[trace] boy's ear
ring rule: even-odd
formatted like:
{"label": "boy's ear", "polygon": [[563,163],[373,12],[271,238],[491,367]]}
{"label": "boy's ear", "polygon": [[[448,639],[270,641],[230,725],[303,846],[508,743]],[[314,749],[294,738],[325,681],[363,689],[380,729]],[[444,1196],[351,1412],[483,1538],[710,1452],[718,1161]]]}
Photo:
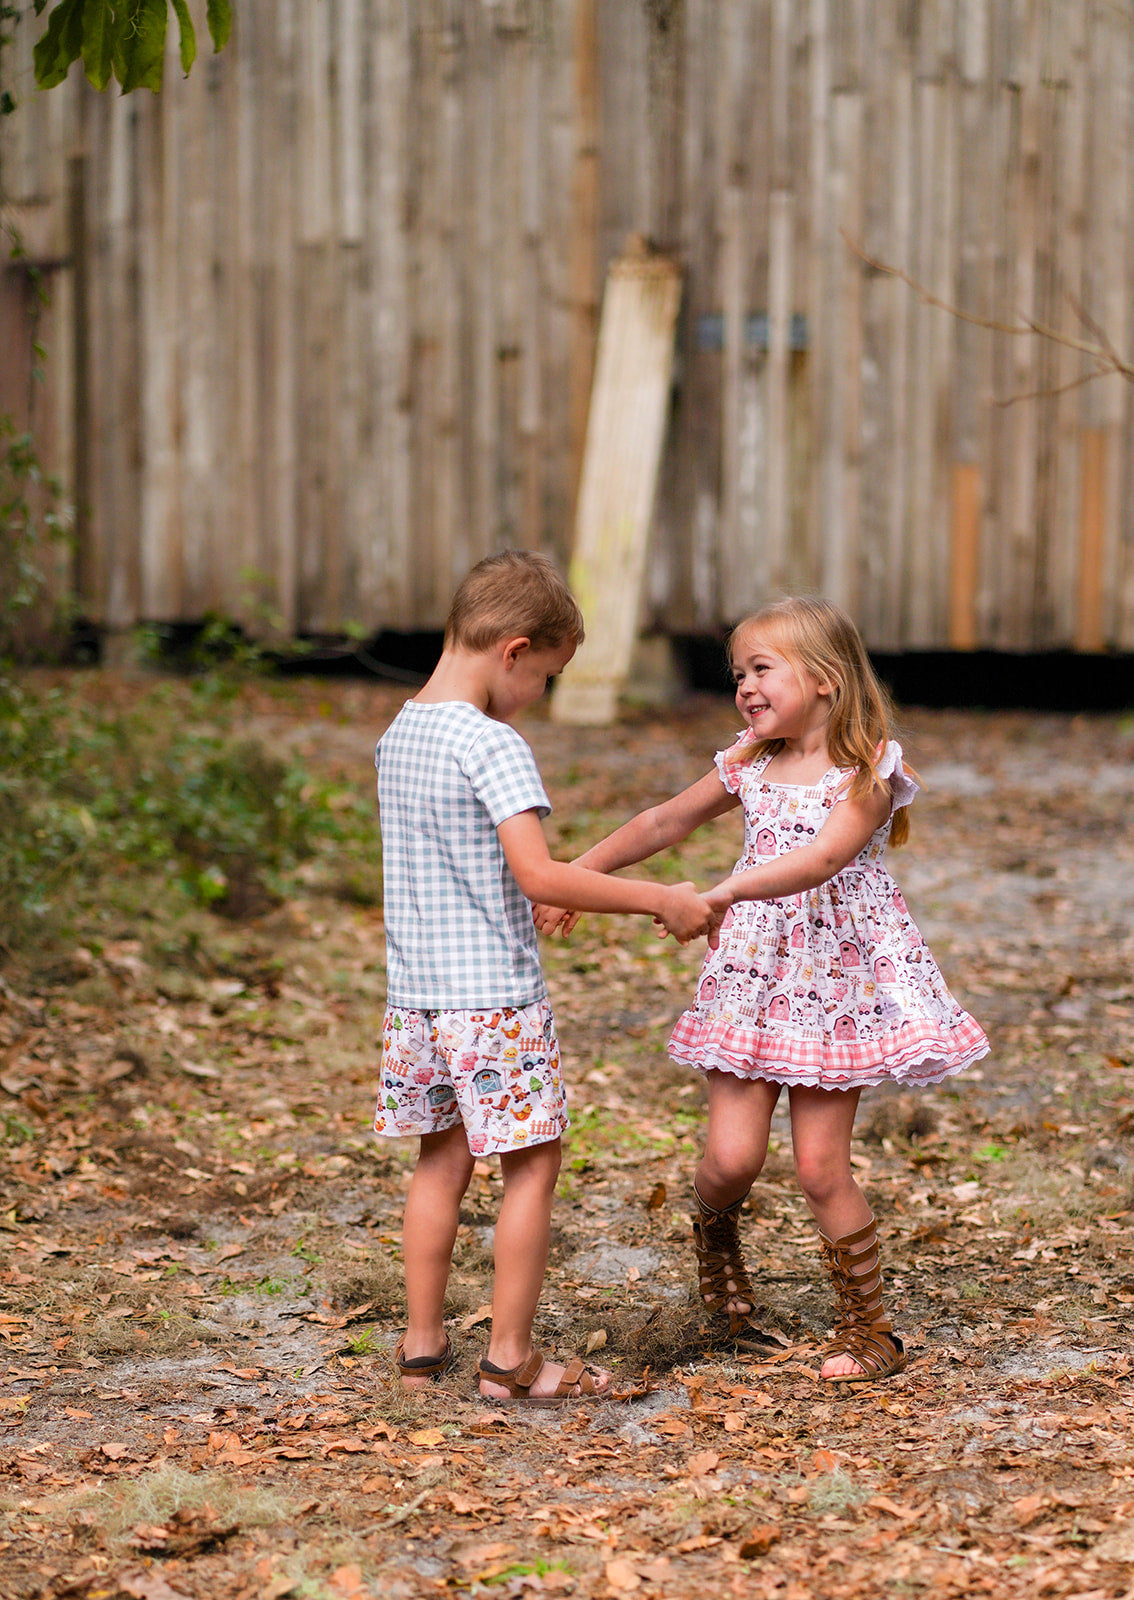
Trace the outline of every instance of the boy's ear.
{"label": "boy's ear", "polygon": [[517,636],[503,642],[502,656],[506,669],[514,666],[523,653],[531,648],[531,639],[526,636]]}

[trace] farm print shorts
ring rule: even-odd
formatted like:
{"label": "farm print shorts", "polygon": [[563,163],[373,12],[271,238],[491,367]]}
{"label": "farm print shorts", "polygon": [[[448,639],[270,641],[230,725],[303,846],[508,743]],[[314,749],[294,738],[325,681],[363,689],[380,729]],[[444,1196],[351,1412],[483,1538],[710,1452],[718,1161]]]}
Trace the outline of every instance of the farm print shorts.
{"label": "farm print shorts", "polygon": [[519,1008],[424,1010],[388,1005],[383,1024],[383,1053],[374,1132],[383,1137],[419,1136],[443,1131],[463,1122],[471,1154],[496,1154],[558,1139],[569,1126],[558,1046],[550,1004],[545,1000]]}

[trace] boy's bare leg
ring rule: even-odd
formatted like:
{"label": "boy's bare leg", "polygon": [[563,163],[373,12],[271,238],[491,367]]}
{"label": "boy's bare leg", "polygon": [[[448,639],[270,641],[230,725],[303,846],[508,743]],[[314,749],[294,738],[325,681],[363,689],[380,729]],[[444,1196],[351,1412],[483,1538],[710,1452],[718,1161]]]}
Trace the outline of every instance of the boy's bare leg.
{"label": "boy's bare leg", "polygon": [[[404,1270],[408,1318],[403,1349],[405,1359],[442,1355],[446,1347],[443,1307],[458,1223],[460,1204],[472,1175],[473,1163],[463,1123],[443,1132],[421,1136],[418,1160],[408,1190],[403,1223]],[[403,1386],[412,1389],[430,1380],[402,1375]]]}
{"label": "boy's bare leg", "polygon": [[[508,1372],[523,1363],[532,1352],[532,1328],[544,1279],[549,1247],[552,1202],[561,1159],[561,1141],[554,1141],[500,1154],[505,1193],[495,1231],[493,1317],[487,1360],[494,1366]],[[533,1397],[553,1394],[563,1375],[563,1366],[547,1361],[531,1387]],[[507,1388],[482,1375],[479,1389],[484,1398],[507,1398]],[[609,1373],[596,1380],[604,1388],[609,1381]]]}

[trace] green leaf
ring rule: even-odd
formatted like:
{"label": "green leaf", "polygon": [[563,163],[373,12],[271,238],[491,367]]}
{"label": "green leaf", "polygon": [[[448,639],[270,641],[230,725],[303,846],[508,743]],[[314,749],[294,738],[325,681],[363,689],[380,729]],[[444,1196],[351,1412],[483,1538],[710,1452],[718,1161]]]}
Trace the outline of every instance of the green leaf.
{"label": "green leaf", "polygon": [[110,0],[88,0],[83,14],[82,39],[82,57],[85,72],[89,82],[100,91],[106,89],[112,74],[115,44],[120,24]]}
{"label": "green leaf", "polygon": [[43,89],[55,87],[65,79],[71,65],[82,53],[84,0],[62,0],[49,15],[46,31],[33,48],[33,61],[36,84]]}
{"label": "green leaf", "polygon": [[208,29],[216,52],[220,51],[228,41],[232,30],[233,18],[230,0],[208,0],[206,11]]}
{"label": "green leaf", "polygon": [[196,33],[189,13],[187,0],[170,0],[179,23],[180,37],[180,55],[182,70],[187,76],[196,57]]}
{"label": "green leaf", "polygon": [[147,87],[156,92],[161,89],[168,13],[167,0],[131,0],[128,19],[120,34],[115,57],[115,74],[125,94],[139,87]]}

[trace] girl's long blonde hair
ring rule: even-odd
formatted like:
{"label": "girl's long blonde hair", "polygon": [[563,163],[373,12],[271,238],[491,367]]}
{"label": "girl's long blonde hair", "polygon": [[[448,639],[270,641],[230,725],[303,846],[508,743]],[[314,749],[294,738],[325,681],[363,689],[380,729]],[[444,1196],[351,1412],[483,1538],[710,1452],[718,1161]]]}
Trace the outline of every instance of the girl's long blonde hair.
{"label": "girl's long blonde hair", "polygon": [[[769,603],[739,623],[732,631],[727,645],[730,664],[741,641],[751,633],[767,639],[797,671],[832,687],[826,729],[828,750],[833,766],[855,769],[846,793],[858,801],[886,783],[876,774],[875,763],[894,731],[894,710],[889,694],[876,675],[855,624],[841,608],[821,598],[791,597]],[[726,759],[738,765],[784,748],[782,739],[766,739],[744,744]],[[905,842],[909,834],[908,806],[894,811],[890,837],[894,846]]]}

